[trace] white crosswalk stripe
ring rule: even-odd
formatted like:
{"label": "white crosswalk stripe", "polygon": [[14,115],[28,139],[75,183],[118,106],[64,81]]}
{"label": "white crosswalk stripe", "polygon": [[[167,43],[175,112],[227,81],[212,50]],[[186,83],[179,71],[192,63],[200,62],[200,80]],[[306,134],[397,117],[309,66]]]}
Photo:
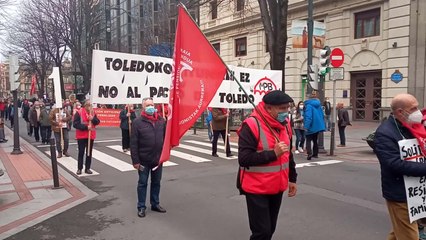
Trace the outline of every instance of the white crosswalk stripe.
{"label": "white crosswalk stripe", "polygon": [[[210,147],[211,150],[212,145],[211,143],[203,142],[192,140],[188,140],[183,142],[199,145],[202,146]],[[218,143],[218,150],[220,149],[224,149],[224,147],[223,143]],[[237,153],[239,149],[231,147],[231,152]],[[238,144],[236,143],[231,142],[230,145],[233,146],[238,146]]]}
{"label": "white crosswalk stripe", "polygon": [[[122,146],[120,145],[111,145],[107,146],[107,147],[116,151],[122,152]],[[166,162],[164,162],[163,165],[165,167],[171,166],[175,166],[179,164],[169,161]],[[130,151],[126,151],[128,152],[122,153],[126,154],[130,156]]]}
{"label": "white crosswalk stripe", "polygon": [[92,152],[92,158],[94,158],[100,161],[105,164],[110,166],[120,171],[130,171],[135,170],[133,166],[133,165],[116,158],[109,155],[101,152],[95,149],[93,149]]}
{"label": "white crosswalk stripe", "polygon": [[[194,147],[189,145],[183,144],[179,144],[178,149],[180,148],[197,152],[209,155],[211,155],[212,150],[203,149],[205,148]],[[234,156],[230,157],[226,157],[226,154],[218,152],[219,157],[227,159],[235,159],[238,157]]]}
{"label": "white crosswalk stripe", "polygon": [[[71,172],[76,173],[76,172],[78,168],[77,164],[77,160],[71,157],[67,157],[63,156],[62,158],[58,158],[57,161],[59,163],[64,167],[71,171]],[[87,174],[83,171],[81,175],[77,175],[80,177],[82,177],[94,175],[98,175],[100,174],[96,171],[92,169],[90,170],[94,173],[92,174]],[[50,151],[45,151],[45,152],[49,157],[50,155]]]}
{"label": "white crosswalk stripe", "polygon": [[[236,160],[238,156],[227,157],[225,156],[223,143],[218,143],[218,152],[219,158],[212,158],[211,153],[211,145],[208,141],[184,140],[179,146],[171,150],[171,161],[168,161],[162,164],[165,167],[177,166],[185,162],[200,163],[212,162],[212,160]],[[131,163],[130,152],[123,152],[121,145],[115,144],[107,145],[95,145],[92,154],[92,159],[95,163],[96,170],[91,169],[94,173],[90,175],[83,172],[79,177],[85,176],[83,177],[99,175],[101,166],[96,164],[99,163],[104,164],[116,170],[121,172],[136,171]],[[59,163],[70,171],[74,173],[77,171],[77,159],[72,157],[63,157],[58,159],[58,163]],[[314,162],[300,163],[296,165],[296,168],[311,167],[340,163],[343,161],[333,160],[326,160]],[[238,155],[237,143],[231,142],[231,151],[234,155]],[[112,155],[107,153],[107,149],[114,151]],[[50,155],[50,151],[45,151],[46,155]],[[109,141],[105,141],[107,144]]]}

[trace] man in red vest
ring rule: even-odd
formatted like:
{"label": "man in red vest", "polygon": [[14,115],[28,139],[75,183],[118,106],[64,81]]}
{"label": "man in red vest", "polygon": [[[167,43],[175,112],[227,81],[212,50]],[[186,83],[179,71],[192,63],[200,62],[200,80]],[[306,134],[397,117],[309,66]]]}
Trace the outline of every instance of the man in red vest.
{"label": "man in red vest", "polygon": [[241,127],[238,131],[239,139],[239,151],[238,156],[240,168],[238,176],[237,186],[246,197],[250,228],[252,232],[250,240],[267,240],[271,239],[276,227],[279,212],[283,194],[289,188],[288,196],[292,197],[296,195],[297,189],[296,181],[297,177],[293,156],[291,151],[292,145],[292,131],[288,116],[290,103],[294,101],[290,96],[279,90],[275,90],[266,94],[251,115],[243,123]]}
{"label": "man in red vest", "polygon": [[[96,137],[96,127],[100,122],[93,110],[92,105],[90,100],[86,100],[84,103],[84,107],[77,111],[74,116],[73,125],[76,130],[76,137],[78,144],[78,166],[77,175],[81,175],[83,166],[83,160],[85,152],[86,151],[85,173],[92,174],[92,171],[90,170],[91,164],[92,152],[94,141]],[[89,141],[90,136],[90,150],[88,145]]]}

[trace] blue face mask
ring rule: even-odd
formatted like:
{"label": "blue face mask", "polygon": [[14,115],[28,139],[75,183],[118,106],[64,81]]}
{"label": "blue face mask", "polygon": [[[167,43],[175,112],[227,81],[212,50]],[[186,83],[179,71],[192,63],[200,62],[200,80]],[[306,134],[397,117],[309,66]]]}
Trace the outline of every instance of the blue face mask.
{"label": "blue face mask", "polygon": [[280,112],[282,113],[278,113],[278,115],[276,119],[280,122],[282,123],[282,121],[283,123],[288,116],[290,114],[287,112]]}
{"label": "blue face mask", "polygon": [[156,111],[157,110],[153,107],[155,106],[147,106],[145,109],[145,113],[149,115],[153,115]]}

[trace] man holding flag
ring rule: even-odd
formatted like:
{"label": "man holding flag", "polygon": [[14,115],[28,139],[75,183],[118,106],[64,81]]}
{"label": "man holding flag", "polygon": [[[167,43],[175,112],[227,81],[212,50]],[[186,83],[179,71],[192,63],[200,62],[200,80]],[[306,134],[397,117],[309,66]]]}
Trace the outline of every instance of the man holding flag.
{"label": "man holding flag", "polygon": [[239,147],[238,157],[240,166],[237,182],[237,186],[242,194],[246,197],[250,228],[252,232],[250,240],[270,240],[276,228],[277,221],[283,194],[288,189],[288,197],[296,196],[297,188],[296,182],[297,178],[296,167],[291,150],[292,136],[292,130],[290,125],[289,114],[290,102],[294,102],[292,98],[280,90],[276,90],[268,93],[263,97],[263,101],[258,104],[250,117],[245,120],[238,131],[239,139],[238,143]]}

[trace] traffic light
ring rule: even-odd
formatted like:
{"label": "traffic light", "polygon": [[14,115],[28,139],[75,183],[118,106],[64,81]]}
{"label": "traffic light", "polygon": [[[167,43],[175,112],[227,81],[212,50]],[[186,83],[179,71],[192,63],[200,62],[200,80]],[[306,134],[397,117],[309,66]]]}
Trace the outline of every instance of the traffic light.
{"label": "traffic light", "polygon": [[314,64],[316,65],[309,65],[308,68],[308,72],[307,76],[309,81],[309,83],[313,89],[317,90],[318,88],[318,65]]}
{"label": "traffic light", "polygon": [[325,46],[321,51],[320,49],[320,57],[319,62],[320,64],[318,73],[322,76],[325,76],[329,71],[330,58],[331,50],[329,46]]}

